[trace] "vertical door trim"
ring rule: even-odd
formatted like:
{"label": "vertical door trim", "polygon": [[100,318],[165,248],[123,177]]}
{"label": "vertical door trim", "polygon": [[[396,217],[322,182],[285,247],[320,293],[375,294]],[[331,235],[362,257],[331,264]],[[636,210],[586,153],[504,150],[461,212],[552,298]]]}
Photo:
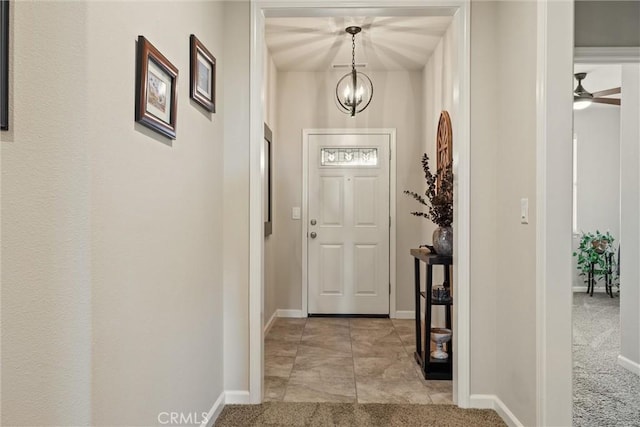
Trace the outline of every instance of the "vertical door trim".
{"label": "vertical door trim", "polygon": [[308,316],[308,250],[307,246],[308,240],[308,188],[309,158],[308,139],[310,135],[388,135],[390,150],[392,154],[389,159],[389,212],[390,218],[389,241],[389,282],[390,286],[389,303],[389,318],[395,318],[396,314],[396,157],[395,153],[396,143],[396,128],[385,128],[383,129],[303,129],[302,140],[302,205],[301,210],[302,232],[302,278],[301,282],[302,290],[302,313],[304,317]]}
{"label": "vertical door trim", "polygon": [[543,0],[537,3],[537,59],[536,82],[537,87],[536,126],[536,333],[536,425],[570,425],[572,420],[572,343],[571,240],[572,236],[571,207],[573,112],[572,80],[573,66],[574,4],[573,0],[559,2]]}

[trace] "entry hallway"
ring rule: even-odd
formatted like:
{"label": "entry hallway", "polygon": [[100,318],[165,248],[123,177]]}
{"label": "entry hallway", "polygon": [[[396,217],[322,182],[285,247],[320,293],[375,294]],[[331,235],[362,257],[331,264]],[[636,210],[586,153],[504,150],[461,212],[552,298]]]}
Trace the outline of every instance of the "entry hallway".
{"label": "entry hallway", "polygon": [[415,348],[414,320],[323,318],[309,318],[297,319],[277,318],[265,339],[265,401],[389,403],[452,404],[452,381],[425,381],[413,356]]}

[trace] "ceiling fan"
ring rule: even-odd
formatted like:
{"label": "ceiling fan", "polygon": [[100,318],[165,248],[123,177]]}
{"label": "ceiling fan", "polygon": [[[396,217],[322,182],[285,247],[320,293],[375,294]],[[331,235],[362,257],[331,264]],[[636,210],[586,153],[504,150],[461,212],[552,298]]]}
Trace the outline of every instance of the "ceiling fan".
{"label": "ceiling fan", "polygon": [[620,106],[620,99],[612,98],[605,98],[605,96],[621,93],[621,87],[613,88],[591,93],[584,89],[582,85],[582,80],[586,78],[587,73],[577,73],[573,76],[578,80],[578,84],[574,92],[574,110],[580,110],[586,108],[593,103],[599,103]]}

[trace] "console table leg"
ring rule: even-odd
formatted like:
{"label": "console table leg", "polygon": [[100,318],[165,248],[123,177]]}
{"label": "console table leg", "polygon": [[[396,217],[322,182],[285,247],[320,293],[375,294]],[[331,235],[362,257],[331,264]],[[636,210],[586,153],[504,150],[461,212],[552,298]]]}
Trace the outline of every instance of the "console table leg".
{"label": "console table leg", "polygon": [[422,352],[421,331],[421,327],[420,288],[420,261],[417,257],[414,260],[414,266],[415,306],[415,322],[416,344],[416,355],[420,357],[421,360],[417,361],[418,363],[422,364],[423,357]]}
{"label": "console table leg", "polygon": [[423,370],[426,375],[427,369],[427,364],[430,359],[430,340],[432,312],[432,290],[433,268],[433,264],[427,264],[426,268],[427,270],[426,274],[425,293],[425,316],[424,339],[424,345],[425,347],[423,361]]}

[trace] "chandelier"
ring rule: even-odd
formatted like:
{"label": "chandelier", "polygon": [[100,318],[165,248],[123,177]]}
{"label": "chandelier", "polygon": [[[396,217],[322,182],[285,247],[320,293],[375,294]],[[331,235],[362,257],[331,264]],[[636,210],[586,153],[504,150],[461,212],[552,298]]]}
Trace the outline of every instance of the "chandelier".
{"label": "chandelier", "polygon": [[352,117],[366,109],[370,103],[373,95],[373,86],[371,80],[366,74],[356,71],[355,62],[355,35],[361,32],[361,27],[355,26],[348,26],[345,30],[352,38],[352,55],[351,72],[343,76],[338,82],[336,89],[336,99],[340,110],[348,114]]}

